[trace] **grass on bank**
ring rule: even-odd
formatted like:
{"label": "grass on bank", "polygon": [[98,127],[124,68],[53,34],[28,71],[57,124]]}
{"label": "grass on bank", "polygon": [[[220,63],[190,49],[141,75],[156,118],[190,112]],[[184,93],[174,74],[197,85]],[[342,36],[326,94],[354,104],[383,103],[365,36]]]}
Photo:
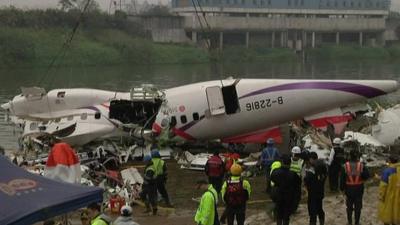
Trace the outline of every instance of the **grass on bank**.
{"label": "grass on bank", "polygon": [[[58,54],[56,65],[61,66],[113,65],[122,64],[184,64],[207,63],[211,61],[224,62],[230,62],[295,61],[302,60],[292,49],[259,47],[247,49],[243,46],[226,46],[222,52],[218,50],[208,51],[191,45],[175,44],[158,44],[146,39],[131,35],[122,30],[114,29],[89,29],[79,30],[67,51],[62,52],[62,46],[69,36],[71,30],[67,28],[45,28],[41,29],[27,28],[16,28],[2,27],[0,31],[0,67],[31,66],[48,66]],[[341,46],[327,45],[319,48],[306,50],[307,60],[350,60],[354,61],[361,60],[400,60],[400,45],[395,45],[388,48],[360,47],[356,45],[347,45]]]}

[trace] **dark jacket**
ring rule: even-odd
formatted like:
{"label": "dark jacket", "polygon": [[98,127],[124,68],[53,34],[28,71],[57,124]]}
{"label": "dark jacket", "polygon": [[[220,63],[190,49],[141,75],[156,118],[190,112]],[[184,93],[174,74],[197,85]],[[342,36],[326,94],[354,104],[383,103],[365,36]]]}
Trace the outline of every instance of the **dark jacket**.
{"label": "dark jacket", "polygon": [[156,181],[156,177],[155,170],[153,163],[150,161],[146,166],[144,172],[144,181],[143,185],[146,186],[146,187],[155,185]]}
{"label": "dark jacket", "polygon": [[318,160],[312,167],[306,170],[306,174],[304,180],[305,185],[307,189],[309,198],[324,198],[324,191],[325,181],[327,177],[327,169],[326,165],[322,160]]}
{"label": "dark jacket", "polygon": [[271,181],[274,182],[275,194],[273,198],[275,202],[280,203],[292,208],[294,207],[293,203],[295,202],[295,196],[298,190],[297,190],[300,185],[301,181],[300,177],[294,172],[290,171],[288,167],[281,167],[281,168],[274,170],[271,175]]}

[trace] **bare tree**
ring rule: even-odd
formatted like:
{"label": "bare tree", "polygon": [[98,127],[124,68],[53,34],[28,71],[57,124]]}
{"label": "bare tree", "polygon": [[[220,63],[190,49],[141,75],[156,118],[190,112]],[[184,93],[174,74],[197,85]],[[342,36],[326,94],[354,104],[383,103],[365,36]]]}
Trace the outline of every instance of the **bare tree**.
{"label": "bare tree", "polygon": [[100,7],[98,2],[94,0],[59,0],[59,5],[61,6],[61,10],[65,11],[74,10],[83,10],[88,1],[90,1],[89,5],[87,9],[88,12],[100,11]]}

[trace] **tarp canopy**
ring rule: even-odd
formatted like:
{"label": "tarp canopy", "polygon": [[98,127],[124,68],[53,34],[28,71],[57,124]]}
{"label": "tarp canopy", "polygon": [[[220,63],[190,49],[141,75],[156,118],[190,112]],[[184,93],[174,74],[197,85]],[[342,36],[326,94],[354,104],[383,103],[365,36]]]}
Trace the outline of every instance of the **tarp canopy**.
{"label": "tarp canopy", "polygon": [[13,164],[6,158],[0,155],[0,225],[27,225],[40,221],[84,207],[91,203],[102,201],[102,196],[103,190],[96,187],[87,187],[79,185],[55,181],[38,175],[32,174],[25,170]]}

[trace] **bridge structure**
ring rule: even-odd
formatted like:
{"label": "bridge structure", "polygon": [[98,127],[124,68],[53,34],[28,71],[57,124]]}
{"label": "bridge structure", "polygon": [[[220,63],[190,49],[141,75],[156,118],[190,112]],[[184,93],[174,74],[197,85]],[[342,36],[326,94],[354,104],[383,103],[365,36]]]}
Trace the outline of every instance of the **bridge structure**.
{"label": "bridge structure", "polygon": [[172,10],[177,16],[165,18],[149,17],[144,19],[145,26],[152,30],[154,39],[163,42],[191,42],[198,45],[209,45],[214,48],[223,48],[227,45],[240,45],[248,47],[285,47],[300,50],[304,48],[314,48],[326,43],[339,45],[349,43],[356,43],[362,46],[377,46],[385,44],[385,36],[386,22],[389,12],[390,0],[172,0]]}

